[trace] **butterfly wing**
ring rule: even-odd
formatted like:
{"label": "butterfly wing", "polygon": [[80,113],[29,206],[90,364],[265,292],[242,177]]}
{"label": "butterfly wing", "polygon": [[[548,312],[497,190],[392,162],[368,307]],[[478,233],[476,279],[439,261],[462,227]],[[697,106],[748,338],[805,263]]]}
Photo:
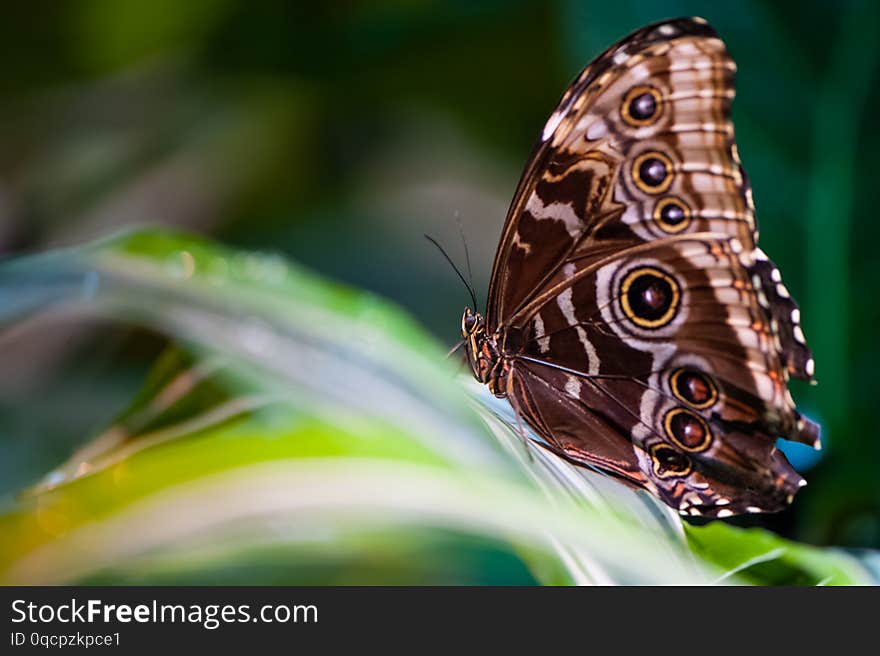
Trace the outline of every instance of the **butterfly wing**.
{"label": "butterfly wing", "polygon": [[507,340],[516,347],[510,357],[509,390],[526,417],[544,436],[550,448],[575,461],[598,466],[649,489],[682,512],[707,515],[781,510],[803,482],[774,445],[777,434],[812,445],[818,438],[818,428],[798,413],[787,389],[788,379],[760,280],[752,275],[758,251],[744,251],[738,241],[713,232],[662,239],[628,248],[582,267],[570,262],[564,267],[569,278],[541,297],[546,299],[523,329],[510,328]]}
{"label": "butterfly wing", "polygon": [[[489,291],[488,324],[490,331],[530,299],[574,250],[614,249],[621,242],[650,239],[656,235],[650,204],[654,199],[634,188],[622,167],[634,150],[660,140],[667,151],[690,148],[677,159],[687,158],[691,167],[730,150],[733,142],[729,118],[735,68],[723,45],[708,25],[687,18],[642,28],[605,51],[576,78],[552,114],[522,176],[510,208],[495,259]],[[751,241],[752,214],[739,189],[724,188],[722,194],[712,191],[699,176],[694,176],[692,191],[700,191],[699,199],[687,197],[693,218],[675,230],[703,231],[707,221],[725,221],[721,230]],[[635,113],[644,118],[632,119],[627,94],[643,87],[649,96],[638,99],[648,110],[653,100],[653,115]]]}
{"label": "butterfly wing", "polygon": [[799,324],[799,313],[772,264],[758,249],[751,193],[737,154],[730,117],[735,66],[714,31],[699,19],[681,19],[645,27],[606,51],[577,78],[550,119],[514,197],[496,258],[489,292],[488,329],[502,337],[509,364],[508,393],[520,412],[558,453],[583,464],[594,465],[652,491],[683,512],[714,514],[781,509],[802,482],[774,446],[777,435],[815,445],[819,429],[798,414],[787,390],[788,374],[811,379],[813,363]]}

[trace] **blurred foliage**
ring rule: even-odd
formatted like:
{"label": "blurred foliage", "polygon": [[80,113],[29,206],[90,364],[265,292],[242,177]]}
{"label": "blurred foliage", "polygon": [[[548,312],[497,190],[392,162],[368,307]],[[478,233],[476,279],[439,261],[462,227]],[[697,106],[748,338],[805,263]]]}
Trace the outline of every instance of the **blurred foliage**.
{"label": "blurred foliage", "polygon": [[[457,215],[465,227],[478,288],[484,288],[506,207],[533,141],[566,84],[588,60],[616,39],[651,20],[678,15],[704,15],[720,33],[739,66],[735,119],[740,151],[755,191],[762,246],[781,267],[787,285],[801,304],[804,328],[816,355],[818,387],[795,386],[795,397],[809,415],[822,423],[824,449],[818,460],[791,454],[810,482],[785,514],[744,520],[813,544],[880,546],[880,443],[873,434],[880,353],[875,337],[879,306],[870,302],[878,282],[871,165],[880,137],[866,110],[878,104],[878,7],[869,0],[821,3],[745,0],[734,3],[557,0],[553,2],[495,1],[280,2],[96,0],[62,3],[40,1],[6,6],[0,41],[0,253],[13,254],[84,242],[128,225],[159,224],[187,228],[239,247],[271,249],[332,277],[396,300],[446,343],[454,341],[465,294],[447,267],[421,237],[429,231],[459,257]],[[166,341],[156,331],[59,320],[2,335],[0,390],[0,489],[18,490],[61,462],[127,407]]]}

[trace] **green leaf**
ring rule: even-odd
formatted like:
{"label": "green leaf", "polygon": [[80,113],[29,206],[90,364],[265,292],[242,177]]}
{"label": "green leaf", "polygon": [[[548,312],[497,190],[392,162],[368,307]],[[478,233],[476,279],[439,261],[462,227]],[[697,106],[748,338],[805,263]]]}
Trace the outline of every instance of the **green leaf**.
{"label": "green leaf", "polygon": [[822,549],[796,543],[759,529],[740,529],[718,522],[702,527],[688,526],[687,531],[688,540],[695,552],[703,558],[726,569],[719,582],[734,576],[741,581],[757,585],[852,585],[871,582],[872,574],[856,555],[837,549]]}

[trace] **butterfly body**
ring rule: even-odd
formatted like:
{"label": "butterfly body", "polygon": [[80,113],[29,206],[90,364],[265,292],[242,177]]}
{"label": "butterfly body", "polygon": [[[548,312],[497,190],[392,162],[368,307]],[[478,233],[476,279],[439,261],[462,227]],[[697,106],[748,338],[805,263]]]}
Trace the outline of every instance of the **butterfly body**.
{"label": "butterfly body", "polygon": [[499,339],[504,339],[504,334],[496,335],[490,335],[486,334],[485,320],[479,313],[475,313],[471,308],[466,308],[462,318],[462,335],[464,340],[467,359],[475,378],[482,383],[487,385],[492,393],[501,398],[507,397],[506,386],[507,375],[509,371],[509,363],[502,356],[502,349],[499,345]]}
{"label": "butterfly body", "polygon": [[508,398],[520,416],[536,430],[546,447],[576,463],[598,469],[652,492],[684,514],[718,516],[783,509],[803,482],[774,445],[777,435],[818,446],[818,427],[798,414],[787,388],[789,375],[811,380],[814,364],[799,324],[799,312],[771,261],[758,248],[752,196],[734,141],[730,110],[735,66],[714,31],[702,19],[678,19],[645,27],[606,50],[575,80],[548,121],[513,198],[494,263],[485,318],[468,308],[462,318],[462,334],[472,372],[498,396]]}

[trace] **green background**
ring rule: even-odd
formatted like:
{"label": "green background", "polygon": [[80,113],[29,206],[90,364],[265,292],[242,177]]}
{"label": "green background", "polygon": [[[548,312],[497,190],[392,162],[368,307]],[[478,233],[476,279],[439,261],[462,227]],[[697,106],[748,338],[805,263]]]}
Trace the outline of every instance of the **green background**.
{"label": "green background", "polygon": [[[823,424],[823,453],[791,452],[810,483],[788,512],[750,521],[817,545],[880,546],[880,443],[874,430],[880,350],[875,344],[877,270],[874,153],[880,151],[872,108],[877,107],[880,12],[873,2],[421,2],[249,3],[220,0],[120,2],[95,0],[69,3],[39,2],[9,5],[0,26],[0,250],[5,255],[75,244],[133,225],[170,225],[208,235],[234,246],[279,252],[320,272],[395,299],[442,340],[453,343],[467,293],[422,234],[431,233],[462,261],[457,219],[467,235],[478,293],[483,297],[505,210],[531,145],[569,80],[597,53],[625,34],[654,19],[701,14],[718,30],[738,64],[738,96],[733,108],[740,153],[752,181],[763,247],[782,269],[786,284],[801,304],[804,329],[816,355],[818,386],[794,385],[793,394],[806,413]],[[0,341],[0,491],[15,491],[59,463],[128,404],[164,342],[147,332],[71,321],[39,325]]]}

